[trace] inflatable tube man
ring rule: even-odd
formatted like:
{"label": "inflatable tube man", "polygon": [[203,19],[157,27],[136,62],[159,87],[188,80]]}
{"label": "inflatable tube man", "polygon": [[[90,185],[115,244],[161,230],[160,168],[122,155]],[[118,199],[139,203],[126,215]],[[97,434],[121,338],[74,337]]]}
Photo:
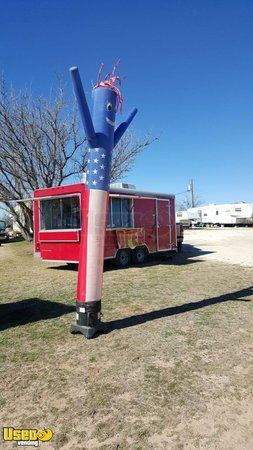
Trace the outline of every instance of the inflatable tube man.
{"label": "inflatable tube man", "polygon": [[105,235],[107,220],[107,213],[112,152],[136,114],[138,109],[133,109],[126,121],[120,124],[114,132],[117,109],[122,107],[122,99],[121,94],[115,83],[120,81],[119,77],[115,76],[116,64],[113,69],[112,73],[107,75],[104,81],[99,81],[103,65],[101,65],[97,83],[93,90],[93,117],[91,117],[77,67],[70,68],[76,98],[89,147],[88,156],[86,185],[87,193],[87,203],[82,205],[82,231],[80,249],[78,273],[76,323],[71,325],[70,332],[75,333],[83,333],[87,338],[91,338],[101,327],[100,319],[103,272]]}

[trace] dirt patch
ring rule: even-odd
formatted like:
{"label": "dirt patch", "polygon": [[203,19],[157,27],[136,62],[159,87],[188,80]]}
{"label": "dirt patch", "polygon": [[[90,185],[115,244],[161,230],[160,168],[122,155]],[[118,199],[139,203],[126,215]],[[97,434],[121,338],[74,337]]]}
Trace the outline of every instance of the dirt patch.
{"label": "dirt patch", "polygon": [[[108,323],[108,333],[87,341],[80,335],[70,335],[67,328],[75,318],[75,291],[77,272],[55,264],[49,265],[32,259],[32,246],[26,243],[10,243],[0,247],[1,299],[0,307],[1,319],[0,343],[1,371],[1,407],[0,416],[1,426],[32,427],[49,426],[55,433],[51,443],[40,444],[45,448],[73,450],[90,449],[223,449],[232,450],[253,448],[252,365],[252,305],[253,296],[252,281],[253,269],[205,260],[204,255],[190,247],[174,260],[151,262],[143,267],[123,270],[106,270],[104,276],[103,305],[103,320]],[[13,448],[13,444],[5,444],[5,448]]]}
{"label": "dirt patch", "polygon": [[[185,230],[185,238],[184,243],[193,246],[195,252],[197,247],[202,254],[198,254],[200,258],[210,261],[218,261],[230,264],[235,264],[247,267],[253,267],[253,228],[219,228],[207,229],[209,228],[197,229]],[[187,250],[186,246],[183,247]]]}

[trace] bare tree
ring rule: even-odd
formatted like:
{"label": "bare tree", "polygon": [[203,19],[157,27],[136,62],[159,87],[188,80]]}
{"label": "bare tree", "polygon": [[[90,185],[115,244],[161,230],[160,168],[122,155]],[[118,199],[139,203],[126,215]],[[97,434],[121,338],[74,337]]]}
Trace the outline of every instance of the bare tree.
{"label": "bare tree", "polygon": [[[12,201],[31,197],[34,190],[38,188],[58,186],[69,180],[71,182],[80,180],[81,172],[85,171],[87,160],[87,148],[83,132],[79,130],[78,116],[76,109],[70,108],[66,101],[62,87],[58,88],[53,99],[49,100],[42,97],[34,98],[30,92],[24,91],[17,94],[12,90],[7,89],[5,81],[2,80],[0,90],[0,200],[18,223],[25,239],[31,239],[33,223],[32,217],[33,213],[32,202],[19,203],[19,207]],[[114,150],[111,179],[115,180],[122,176],[131,169],[136,156],[154,140],[149,136],[137,141],[129,131]]]}
{"label": "bare tree", "polygon": [[[183,199],[179,200],[177,198],[176,203],[176,210],[179,211],[185,211],[190,208],[192,207],[192,201],[189,195],[186,195]],[[196,207],[200,206],[204,204],[204,202],[201,198],[196,195],[194,197],[194,207]]]}
{"label": "bare tree", "polygon": [[16,95],[12,89],[9,93],[3,80],[1,86],[0,109],[0,197],[19,225],[25,238],[30,240],[32,225],[32,203],[21,203],[18,209],[14,203],[7,200],[14,199],[30,198],[34,190],[40,187],[49,187],[55,185],[60,185],[68,178],[78,173],[78,166],[74,158],[77,153],[84,143],[84,138],[80,138],[78,128],[76,111],[67,111],[63,90],[59,89],[52,102],[42,98],[33,99],[30,93],[26,91]]}
{"label": "bare tree", "polygon": [[157,139],[152,137],[150,133],[140,139],[135,138],[133,132],[129,129],[123,136],[113,151],[112,165],[111,170],[111,180],[114,181],[121,179],[132,169],[135,159],[139,153],[147,147]]}

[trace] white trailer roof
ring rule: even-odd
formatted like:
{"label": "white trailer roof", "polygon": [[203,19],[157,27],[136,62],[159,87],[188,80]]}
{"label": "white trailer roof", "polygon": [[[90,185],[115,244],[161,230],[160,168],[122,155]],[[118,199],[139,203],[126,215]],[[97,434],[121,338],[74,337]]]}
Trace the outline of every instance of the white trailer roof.
{"label": "white trailer roof", "polygon": [[135,189],[117,188],[110,187],[109,192],[110,194],[117,195],[122,195],[127,196],[144,198],[145,197],[149,198],[166,199],[174,199],[175,197],[173,194],[144,191],[140,191]]}

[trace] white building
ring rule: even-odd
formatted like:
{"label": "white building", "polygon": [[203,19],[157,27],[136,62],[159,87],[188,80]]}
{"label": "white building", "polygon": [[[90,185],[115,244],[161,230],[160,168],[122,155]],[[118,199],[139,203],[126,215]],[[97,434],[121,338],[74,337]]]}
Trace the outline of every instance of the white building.
{"label": "white building", "polygon": [[186,221],[193,223],[200,223],[208,225],[242,225],[253,224],[253,204],[249,203],[239,202],[240,203],[224,204],[211,204],[201,207],[191,208],[186,211],[180,211],[176,212],[176,219],[178,223]]}

